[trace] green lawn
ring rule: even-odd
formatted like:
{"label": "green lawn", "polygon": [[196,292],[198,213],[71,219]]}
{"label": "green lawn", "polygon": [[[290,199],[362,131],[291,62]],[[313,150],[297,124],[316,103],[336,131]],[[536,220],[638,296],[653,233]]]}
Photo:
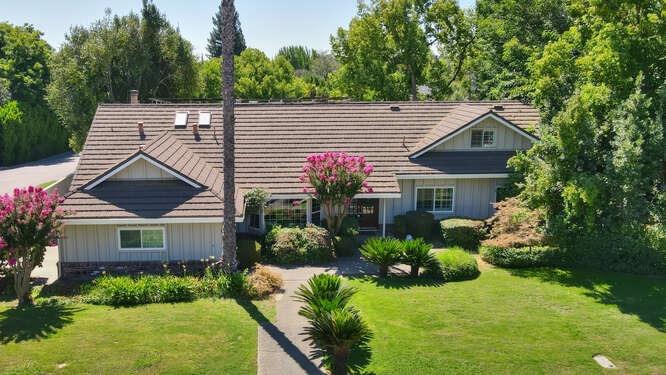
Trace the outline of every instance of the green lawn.
{"label": "green lawn", "polygon": [[0,374],[105,374],[109,373],[126,374],[256,374],[257,320],[271,318],[272,310],[269,302],[249,303],[240,304],[233,300],[204,299],[189,303],[147,305],[130,308],[115,308],[82,304],[43,304],[25,311],[16,310],[7,303],[0,303]]}
{"label": "green lawn", "polygon": [[604,373],[592,359],[593,355],[600,353],[610,358],[619,368],[619,373],[666,374],[666,280],[609,273],[596,273],[580,271],[536,270],[510,271],[499,269],[486,269],[477,280],[436,285],[415,285],[403,279],[394,278],[385,283],[374,278],[353,279],[350,283],[360,289],[351,303],[360,308],[375,334],[370,346],[370,353],[356,358],[357,363],[369,362],[366,368],[371,374],[443,374],[456,373],[529,374],[583,374]]}

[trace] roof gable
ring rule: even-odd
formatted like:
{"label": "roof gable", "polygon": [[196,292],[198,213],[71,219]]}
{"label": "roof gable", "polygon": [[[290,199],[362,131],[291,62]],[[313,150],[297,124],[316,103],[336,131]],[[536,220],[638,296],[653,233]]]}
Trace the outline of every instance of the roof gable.
{"label": "roof gable", "polygon": [[440,145],[448,140],[453,138],[470,128],[478,124],[487,119],[491,118],[510,129],[528,138],[533,141],[537,139],[536,137],[492,110],[464,105],[460,105],[449,113],[435,126],[431,130],[425,137],[410,150],[410,158],[417,158],[422,155]]}

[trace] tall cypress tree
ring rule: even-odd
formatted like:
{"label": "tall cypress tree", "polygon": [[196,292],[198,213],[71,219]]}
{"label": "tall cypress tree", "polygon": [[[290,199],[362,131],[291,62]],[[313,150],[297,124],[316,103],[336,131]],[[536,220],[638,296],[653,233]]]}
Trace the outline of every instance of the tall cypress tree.
{"label": "tall cypress tree", "polygon": [[[211,57],[220,57],[222,54],[222,49],[223,41],[221,24],[222,18],[222,7],[220,3],[218,10],[212,19],[213,23],[213,29],[210,34],[207,48],[208,52]],[[234,46],[233,51],[234,55],[240,55],[241,52],[247,48],[239,19],[238,11],[235,11],[234,16]]]}

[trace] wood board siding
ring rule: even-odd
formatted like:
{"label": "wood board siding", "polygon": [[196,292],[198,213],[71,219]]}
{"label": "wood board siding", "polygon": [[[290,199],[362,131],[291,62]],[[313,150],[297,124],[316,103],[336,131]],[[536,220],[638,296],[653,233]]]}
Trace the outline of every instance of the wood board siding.
{"label": "wood board siding", "polygon": [[502,179],[479,178],[477,179],[443,179],[399,180],[399,184],[401,189],[401,198],[397,199],[386,199],[386,223],[389,224],[393,223],[393,217],[415,209],[416,195],[416,187],[437,187],[454,186],[454,211],[451,213],[434,213],[437,219],[454,216],[459,217],[466,217],[480,219],[484,219],[490,217],[494,212],[492,205],[496,197],[496,188],[502,184],[506,180]]}
{"label": "wood board siding", "polygon": [[156,167],[150,164],[146,161],[142,159],[139,159],[121,171],[112,176],[109,180],[171,180],[176,178],[164,170]]}
{"label": "wood board siding", "polygon": [[69,225],[65,226],[63,238],[59,241],[61,262],[134,262],[157,261],[165,262],[184,261],[195,261],[213,256],[219,258],[222,253],[222,225],[213,223],[196,223],[192,224],[164,224],[165,229],[166,251],[119,251],[117,229],[123,225]]}
{"label": "wood board siding", "polygon": [[[524,150],[531,147],[531,143],[530,139],[523,135],[519,134],[515,131],[500,123],[496,119],[488,118],[434,148],[432,151],[453,151],[470,150],[479,151],[484,150],[488,151],[505,150]],[[482,129],[484,128],[493,128],[495,131],[496,143],[496,147],[480,148],[471,148],[471,135],[472,129]]]}

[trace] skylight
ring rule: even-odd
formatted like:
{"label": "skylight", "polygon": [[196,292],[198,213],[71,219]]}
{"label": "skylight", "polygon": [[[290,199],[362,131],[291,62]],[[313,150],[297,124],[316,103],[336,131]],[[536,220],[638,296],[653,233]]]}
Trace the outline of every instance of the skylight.
{"label": "skylight", "polygon": [[198,124],[201,126],[210,126],[211,124],[211,112],[199,112],[199,119]]}
{"label": "skylight", "polygon": [[174,126],[186,126],[187,124],[188,114],[190,113],[186,112],[177,112],[175,118]]}

